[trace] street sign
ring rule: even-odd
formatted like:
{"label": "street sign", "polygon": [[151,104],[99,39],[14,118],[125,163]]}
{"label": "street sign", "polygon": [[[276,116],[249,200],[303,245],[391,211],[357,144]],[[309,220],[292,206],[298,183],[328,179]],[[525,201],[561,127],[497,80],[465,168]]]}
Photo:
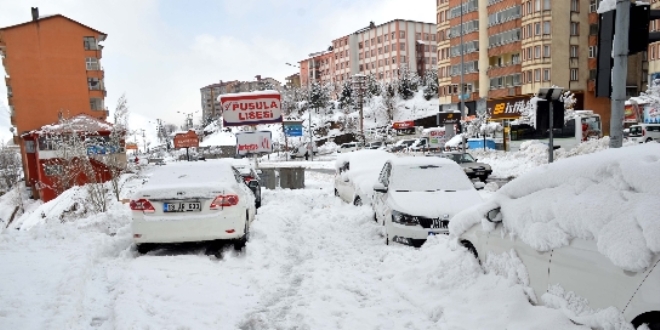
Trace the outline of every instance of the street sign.
{"label": "street sign", "polygon": [[275,91],[260,91],[256,92],[251,92],[219,95],[219,99],[222,105],[223,115],[223,124],[225,127],[276,123],[282,122],[281,103],[281,98],[279,92]]}
{"label": "street sign", "polygon": [[256,132],[238,132],[235,134],[237,141],[236,149],[237,148],[236,153],[240,155],[251,154],[268,153],[272,153],[272,133],[269,131],[258,131]]}
{"label": "street sign", "polygon": [[296,124],[298,125],[285,125],[284,128],[285,135],[290,137],[294,137],[303,136],[303,128],[301,124]]}
{"label": "street sign", "polygon": [[185,133],[177,133],[174,138],[174,146],[176,149],[185,148],[191,148],[189,147],[198,148],[199,146],[199,138],[196,133],[192,130]]}

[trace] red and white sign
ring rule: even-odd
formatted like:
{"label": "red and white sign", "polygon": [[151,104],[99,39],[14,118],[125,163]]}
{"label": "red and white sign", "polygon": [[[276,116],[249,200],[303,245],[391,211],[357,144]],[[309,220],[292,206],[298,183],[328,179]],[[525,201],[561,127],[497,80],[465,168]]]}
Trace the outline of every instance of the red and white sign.
{"label": "red and white sign", "polygon": [[236,153],[240,155],[260,153],[272,153],[272,133],[269,131],[258,131],[256,132],[240,132],[235,134],[237,141],[237,146]]}
{"label": "red and white sign", "polygon": [[260,91],[258,92],[252,92],[220,95],[219,98],[223,112],[223,118],[224,126],[236,126],[278,123],[282,122],[281,99],[279,92],[275,91]]}
{"label": "red and white sign", "polygon": [[174,144],[174,148],[178,149],[183,148],[191,148],[189,147],[198,148],[199,146],[199,138],[195,132],[191,130],[185,133],[179,133],[175,135],[173,143]]}
{"label": "red and white sign", "polygon": [[409,129],[414,127],[414,121],[400,121],[398,122],[394,122],[392,126],[392,127],[394,130],[398,130]]}

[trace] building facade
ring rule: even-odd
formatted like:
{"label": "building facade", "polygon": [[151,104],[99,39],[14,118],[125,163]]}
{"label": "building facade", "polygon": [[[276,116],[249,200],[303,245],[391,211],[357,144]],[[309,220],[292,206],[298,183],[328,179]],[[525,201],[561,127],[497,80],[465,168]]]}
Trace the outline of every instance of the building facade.
{"label": "building facade", "polygon": [[267,88],[271,88],[280,92],[282,87],[280,82],[273,78],[269,77],[263,78],[258,74],[255,81],[240,81],[236,80],[232,81],[223,81],[200,88],[202,113],[205,122],[209,122],[220,117],[222,110],[217,96],[224,94],[231,93],[252,92],[251,91],[263,90]]}
{"label": "building facade", "polygon": [[[660,42],[656,42],[649,45],[648,54],[648,62],[649,81],[652,82],[660,78]],[[660,32],[660,20],[652,20],[650,23],[650,32]],[[651,0],[651,10],[660,10],[660,0]]]}
{"label": "building facade", "polygon": [[[610,102],[608,98],[596,98],[594,94],[598,27],[597,0],[577,0],[556,1],[546,0],[490,0],[486,1],[468,0],[436,0],[437,14],[439,97],[442,108],[457,109],[462,98],[470,115],[481,109],[487,108],[489,104],[515,102],[528,99],[542,87],[561,86],[575,94],[578,101],[577,108],[593,110],[602,116],[605,134],[609,134]],[[637,95],[646,86],[648,66],[645,53],[629,57],[628,95]],[[463,90],[459,90],[461,53],[464,57]],[[463,28],[463,45],[460,41],[461,21]]]}
{"label": "building facade", "polygon": [[375,75],[377,80],[388,81],[396,79],[404,67],[421,75],[437,65],[436,48],[436,24],[397,19],[377,26],[373,22],[368,26],[349,35],[334,39],[328,51],[311,54],[307,59],[300,61],[301,86],[307,86],[312,82],[342,84],[350,80],[352,75],[358,74]]}
{"label": "building facade", "polygon": [[11,121],[16,134],[13,142],[20,144],[27,183],[30,178],[26,168],[25,147],[18,136],[57,121],[61,116],[70,117],[83,114],[102,120],[106,119],[108,112],[104,102],[106,94],[104,83],[104,73],[101,63],[103,46],[98,43],[106,39],[106,34],[62,15],[53,15],[39,18],[38,8],[32,8],[32,21],[16,25],[0,28],[0,54],[6,73],[5,82],[7,86]]}

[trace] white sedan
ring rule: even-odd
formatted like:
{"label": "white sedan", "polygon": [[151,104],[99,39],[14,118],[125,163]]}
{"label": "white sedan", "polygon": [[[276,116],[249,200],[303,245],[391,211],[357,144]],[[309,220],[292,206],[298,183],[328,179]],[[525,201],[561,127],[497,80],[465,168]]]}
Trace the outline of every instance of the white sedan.
{"label": "white sedan", "polygon": [[335,195],[344,201],[353,204],[357,206],[365,204],[370,204],[373,193],[373,186],[378,180],[379,171],[388,160],[396,158],[396,156],[382,150],[358,150],[358,151],[339,155],[336,162],[336,171],[334,183],[334,188]]}
{"label": "white sedan", "polygon": [[236,169],[228,161],[217,161],[176,163],[169,166],[157,167],[148,181],[137,192],[131,201],[133,238],[139,253],[147,253],[155,244],[226,240],[233,240],[235,249],[242,249],[249,238],[250,225],[256,215],[255,199],[254,195]]}
{"label": "white sedan", "polygon": [[381,171],[378,181],[373,187],[375,191],[373,205],[376,221],[384,225],[385,229],[386,243],[394,242],[414,246],[421,246],[426,240],[429,235],[442,234],[448,234],[448,224],[453,216],[464,209],[482,201],[481,197],[459,165],[452,161],[447,159],[423,157],[402,157],[387,161]]}

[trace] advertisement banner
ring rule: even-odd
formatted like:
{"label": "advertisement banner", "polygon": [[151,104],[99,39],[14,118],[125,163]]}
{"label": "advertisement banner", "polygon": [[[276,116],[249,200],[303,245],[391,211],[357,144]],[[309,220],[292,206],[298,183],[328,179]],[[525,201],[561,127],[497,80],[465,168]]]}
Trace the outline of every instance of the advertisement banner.
{"label": "advertisement banner", "polygon": [[258,92],[252,92],[220,95],[219,99],[222,106],[223,126],[238,126],[277,123],[282,122],[281,103],[280,93],[276,91],[260,91]]}
{"label": "advertisement banner", "polygon": [[392,124],[392,128],[395,130],[399,130],[410,129],[414,127],[414,121],[398,121],[400,122],[395,122]]}
{"label": "advertisement banner", "polygon": [[638,121],[637,115],[638,111],[638,105],[636,104],[628,104],[630,105],[625,105],[624,110],[624,122],[629,123],[637,123]]}
{"label": "advertisement banner", "polygon": [[512,99],[489,101],[487,104],[488,113],[490,114],[491,119],[495,120],[502,119],[518,119],[527,107],[531,106],[529,97],[517,97]]}
{"label": "advertisement banner", "polygon": [[191,130],[185,133],[180,133],[176,134],[173,141],[174,145],[174,148],[178,149],[183,148],[199,148],[199,138],[195,132]]}
{"label": "advertisement banner", "polygon": [[236,149],[236,153],[240,155],[251,154],[268,153],[272,153],[272,135],[271,131],[259,131],[255,132],[238,132],[235,134],[237,142]]}
{"label": "advertisement banner", "polygon": [[653,106],[649,104],[645,106],[644,111],[644,123],[656,124],[660,123],[660,108]]}

